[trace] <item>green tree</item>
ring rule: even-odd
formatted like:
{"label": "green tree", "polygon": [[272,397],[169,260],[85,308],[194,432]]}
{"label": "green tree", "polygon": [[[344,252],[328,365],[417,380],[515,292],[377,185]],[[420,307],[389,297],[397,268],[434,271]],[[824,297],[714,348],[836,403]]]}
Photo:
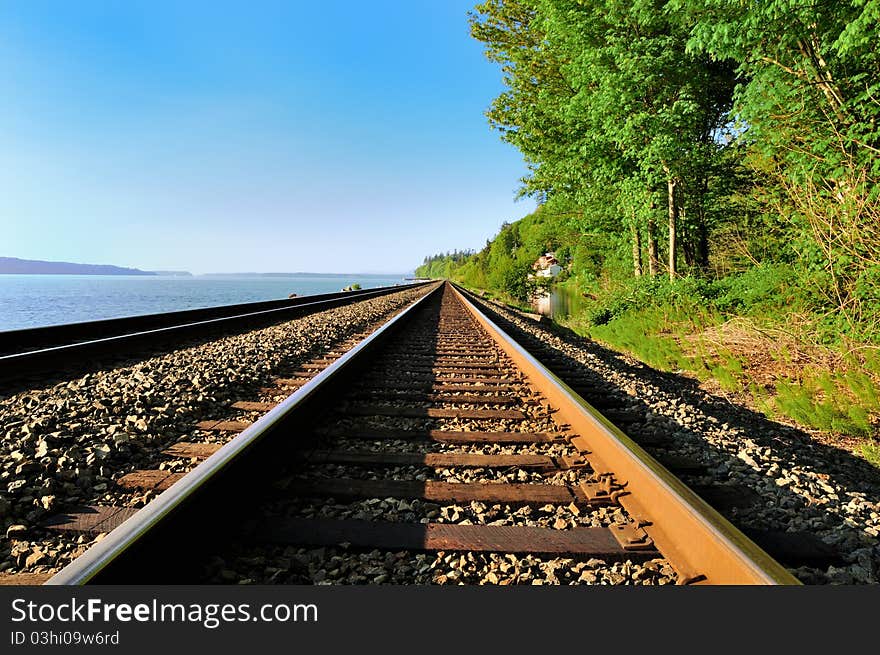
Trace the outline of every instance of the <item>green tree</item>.
{"label": "green tree", "polygon": [[876,46],[880,22],[880,3],[876,0],[847,0],[819,3],[802,0],[774,0],[758,3],[735,0],[675,0],[669,8],[689,15],[692,22],[690,51],[736,60],[741,81],[735,100],[735,111],[744,128],[741,138],[749,147],[751,168],[769,183],[759,194],[770,212],[778,213],[789,221],[793,240],[811,274],[812,285],[843,317],[850,328],[872,316],[880,318],[877,284],[880,278],[880,134],[877,121],[880,110],[880,53]]}
{"label": "green tree", "polygon": [[706,161],[714,158],[721,147],[714,137],[729,108],[734,78],[730,67],[684,51],[689,33],[685,27],[662,11],[662,3],[655,0],[581,2],[577,0],[494,0],[480,4],[471,19],[472,34],[486,44],[487,56],[501,64],[507,90],[494,102],[489,112],[490,123],[523,152],[532,170],[523,189],[544,198],[564,195],[585,205],[613,207],[613,218],[607,211],[580,219],[586,231],[596,228],[631,234],[634,274],[642,273],[642,233],[646,235],[648,270],[653,275],[659,271],[656,235],[661,206],[667,208],[668,272],[673,278],[677,272],[679,232],[688,204],[694,205],[686,220],[697,246],[687,249],[689,262],[705,266],[708,258],[707,201],[710,197]]}

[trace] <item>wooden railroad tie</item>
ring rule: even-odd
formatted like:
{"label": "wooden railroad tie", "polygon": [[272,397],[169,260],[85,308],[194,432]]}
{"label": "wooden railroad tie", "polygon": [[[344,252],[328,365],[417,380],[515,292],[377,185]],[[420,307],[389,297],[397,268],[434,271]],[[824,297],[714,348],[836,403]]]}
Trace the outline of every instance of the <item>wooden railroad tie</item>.
{"label": "wooden railroad tie", "polygon": [[457,357],[417,357],[407,356],[396,358],[383,358],[383,363],[389,362],[399,364],[408,365],[407,368],[450,367],[469,368],[490,368],[505,364],[497,359],[484,359]]}
{"label": "wooden railroad tie", "polygon": [[207,443],[183,442],[179,442],[162,451],[162,453],[171,457],[186,458],[205,459],[221,448],[221,444]]}
{"label": "wooden railroad tie", "polygon": [[385,416],[415,418],[446,418],[477,419],[526,420],[526,415],[518,410],[475,410],[453,409],[409,407],[402,407],[390,405],[359,405],[351,404],[344,407],[339,410],[344,414],[355,416]]}
{"label": "wooden railroad tie", "polygon": [[116,480],[117,486],[123,489],[132,490],[148,490],[163,491],[171,486],[185,475],[184,473],[175,473],[163,470],[146,469],[133,471]]}
{"label": "wooden railroad tie", "polygon": [[12,573],[0,572],[0,586],[25,586],[42,585],[54,574],[50,573]]}
{"label": "wooden railroad tie", "polygon": [[374,399],[404,401],[439,403],[509,405],[521,402],[519,398],[509,396],[485,395],[462,393],[456,396],[449,393],[427,393],[423,391],[403,391],[380,389],[380,390],[356,392],[349,396],[358,399]]}
{"label": "wooden railroad tie", "polygon": [[407,430],[364,428],[338,429],[320,433],[325,436],[356,440],[424,440],[449,444],[518,444],[553,443],[565,441],[566,437],[561,434],[516,432],[506,431],[495,432],[477,431],[472,432],[431,430]]}
{"label": "wooden railroad tie", "polygon": [[[602,553],[588,544],[591,537],[587,531],[607,530],[629,557],[640,551],[651,557],[657,556],[650,541],[642,541],[639,533],[635,544],[625,544],[634,525],[617,526],[615,530],[604,528],[576,528],[568,530],[552,530],[543,528],[441,524],[377,523],[364,521],[320,519],[274,519],[268,524],[264,524],[248,537],[267,542],[324,546],[348,544],[354,547],[423,550],[452,550],[547,554],[591,554],[601,558]],[[843,559],[839,551],[811,532],[785,532],[747,529],[746,534],[773,557],[794,566],[807,565],[822,567],[842,564]],[[84,506],[53,516],[40,526],[53,531],[93,535],[109,532],[136,513],[134,508],[111,506]],[[50,574],[2,574],[0,584],[41,584]],[[600,535],[603,543],[610,543]]]}
{"label": "wooden railroad tie", "polygon": [[304,385],[308,381],[301,378],[274,378],[273,381],[276,385],[283,387],[299,387]]}
{"label": "wooden railroad tie", "polygon": [[205,431],[236,432],[240,432],[249,427],[250,427],[251,423],[242,421],[232,420],[207,420],[197,423],[196,427],[201,430]]}
{"label": "wooden railroad tie", "polygon": [[605,505],[612,502],[611,497],[598,496],[588,500],[579,489],[561,485],[508,483],[450,483],[438,481],[398,480],[371,480],[327,478],[323,479],[292,479],[283,487],[286,494],[292,493],[304,497],[330,497],[338,499],[367,499],[376,498],[419,499],[432,502],[457,503],[481,502],[539,506],[547,504],[564,505]]}
{"label": "wooden railroad tie", "polygon": [[139,511],[135,508],[114,506],[79,506],[53,516],[42,523],[42,527],[54,531],[93,534],[106,533],[111,531]]}
{"label": "wooden railroad tie", "polygon": [[566,530],[556,530],[526,526],[465,525],[434,523],[375,522],[351,520],[280,518],[261,525],[247,537],[255,541],[262,542],[316,546],[336,546],[343,544],[351,547],[373,549],[427,551],[452,551],[526,553],[541,555],[586,555],[611,558],[656,557],[657,553],[652,540],[644,532],[633,542],[632,533],[612,528],[583,527]]}
{"label": "wooden railroad tie", "polygon": [[237,401],[233,404],[231,408],[249,411],[269,411],[278,405],[278,403],[270,402]]}
{"label": "wooden railroad tie", "polygon": [[456,377],[415,376],[406,375],[391,379],[386,376],[377,377],[369,376],[362,380],[370,386],[387,386],[391,388],[407,388],[411,386],[420,388],[425,385],[445,388],[449,385],[464,385],[468,384],[490,386],[500,389],[504,388],[510,389],[520,381],[509,377],[466,377],[462,376]]}
{"label": "wooden railroad tie", "polygon": [[584,466],[586,462],[581,458],[555,458],[545,455],[488,455],[468,453],[409,453],[337,450],[335,451],[314,451],[305,456],[309,463],[330,463],[363,466],[422,466],[430,468],[452,468],[456,467],[471,468],[534,468],[549,472]]}

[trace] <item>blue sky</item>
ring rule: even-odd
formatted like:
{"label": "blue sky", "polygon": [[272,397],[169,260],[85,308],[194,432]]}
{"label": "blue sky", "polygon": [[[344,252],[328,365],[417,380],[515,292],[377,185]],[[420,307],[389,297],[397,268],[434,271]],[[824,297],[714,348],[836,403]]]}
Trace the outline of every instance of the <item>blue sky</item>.
{"label": "blue sky", "polygon": [[533,200],[513,200],[525,167],[519,154],[489,129],[483,112],[501,89],[500,71],[483,57],[481,45],[469,37],[466,15],[474,0],[394,0],[298,2],[41,2],[33,0],[2,3],[0,20],[0,256],[113,264],[150,269],[186,269],[197,273],[247,271],[400,272],[411,270],[426,254],[458,248],[481,248],[505,220],[517,219],[535,208]]}

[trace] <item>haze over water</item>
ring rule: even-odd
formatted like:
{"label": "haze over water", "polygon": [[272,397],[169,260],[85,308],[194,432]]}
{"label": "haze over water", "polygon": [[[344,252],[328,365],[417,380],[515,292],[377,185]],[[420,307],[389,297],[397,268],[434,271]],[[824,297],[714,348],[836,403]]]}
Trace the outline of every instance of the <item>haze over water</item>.
{"label": "haze over water", "polygon": [[357,283],[366,289],[403,283],[403,276],[379,275],[305,274],[281,277],[195,276],[191,277],[71,275],[0,275],[0,330],[15,329],[239,303],[287,298],[291,293],[310,295],[340,291],[344,287]]}

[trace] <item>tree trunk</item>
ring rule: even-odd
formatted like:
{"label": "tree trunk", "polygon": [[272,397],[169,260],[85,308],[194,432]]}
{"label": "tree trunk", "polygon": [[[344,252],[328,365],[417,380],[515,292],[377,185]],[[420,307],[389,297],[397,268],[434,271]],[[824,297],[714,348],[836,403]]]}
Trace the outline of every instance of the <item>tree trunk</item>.
{"label": "tree trunk", "polygon": [[697,228],[697,265],[703,274],[707,273],[709,269],[709,228],[707,222],[706,207],[706,203],[708,196],[708,177],[704,174],[700,176],[699,185],[699,195],[696,208]]}
{"label": "tree trunk", "polygon": [[706,223],[705,213],[701,209],[699,218],[698,229],[698,237],[697,264],[703,273],[707,272],[709,268],[709,252],[708,229]]}
{"label": "tree trunk", "polygon": [[649,275],[652,277],[658,273],[659,267],[658,247],[655,236],[655,220],[652,213],[647,222],[647,237],[648,265]]}
{"label": "tree trunk", "polygon": [[799,39],[797,43],[802,55],[810,61],[815,72],[814,79],[840,123],[844,123],[846,119],[844,112],[845,104],[841,90],[832,75],[826,62],[820,53],[820,47],[815,33],[811,33],[809,40]]}
{"label": "tree trunk", "polygon": [[[693,267],[693,248],[688,248],[688,242],[689,238],[693,241],[689,231],[686,213],[686,209],[681,199],[681,189],[678,190],[679,202],[677,206],[678,215],[676,235],[677,239],[681,241],[681,247],[679,248],[684,256],[686,267]],[[688,257],[688,251],[690,251],[690,260]]]}
{"label": "tree trunk", "polygon": [[691,227],[686,219],[684,212],[684,207],[679,206],[679,220],[677,226],[677,241],[679,245],[680,256],[683,260],[686,267],[690,270],[694,268],[696,264],[696,253],[695,248],[696,240],[691,237]]}
{"label": "tree trunk", "polygon": [[642,276],[641,236],[635,221],[634,215],[631,225],[632,243],[632,250],[634,273],[636,277]]}
{"label": "tree trunk", "polygon": [[668,208],[668,215],[669,223],[668,227],[669,237],[669,250],[668,269],[670,280],[674,280],[677,272],[676,267],[676,230],[678,215],[678,206],[676,202],[676,193],[677,181],[671,174],[668,168],[664,167],[667,174]]}

